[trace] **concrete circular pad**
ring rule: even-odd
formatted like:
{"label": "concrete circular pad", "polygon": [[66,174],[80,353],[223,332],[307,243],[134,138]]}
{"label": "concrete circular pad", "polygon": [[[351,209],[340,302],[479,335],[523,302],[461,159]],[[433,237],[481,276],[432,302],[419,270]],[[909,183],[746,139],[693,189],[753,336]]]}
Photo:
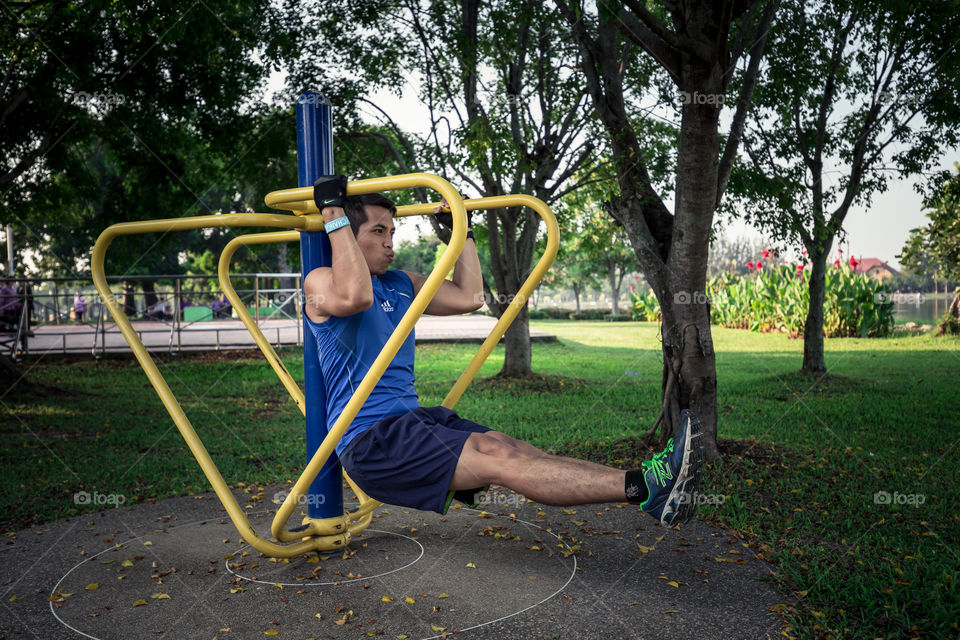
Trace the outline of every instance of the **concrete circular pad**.
{"label": "concrete circular pad", "polygon": [[[229,520],[197,520],[113,543],[68,570],[51,591],[50,612],[77,638],[248,638],[270,636],[294,638],[351,638],[371,636],[429,638],[489,625],[530,609],[558,595],[570,583],[576,570],[576,556],[556,535],[524,520],[467,509],[452,509],[446,517],[389,506],[378,511],[371,526],[340,552],[313,553],[286,560],[263,557],[244,543]],[[250,514],[252,526],[259,532],[269,531],[273,513]]]}

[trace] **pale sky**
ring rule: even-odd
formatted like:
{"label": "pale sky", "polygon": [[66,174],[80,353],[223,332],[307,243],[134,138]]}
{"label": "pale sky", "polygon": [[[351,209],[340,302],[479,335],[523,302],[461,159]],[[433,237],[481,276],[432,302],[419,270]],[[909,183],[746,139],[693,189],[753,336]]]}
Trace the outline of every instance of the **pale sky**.
{"label": "pale sky", "polygon": [[[896,256],[902,249],[910,230],[926,223],[927,219],[921,211],[921,196],[912,188],[917,178],[905,180],[891,181],[889,190],[883,194],[875,194],[872,205],[869,210],[863,207],[852,207],[845,222],[847,237],[843,247],[845,254],[866,258],[877,258],[887,261],[895,268],[899,266]],[[400,98],[383,91],[370,96],[372,100],[389,113],[401,128],[413,132],[424,132],[429,124],[426,109],[417,98],[417,91],[412,87]],[[761,234],[753,228],[741,222],[734,222],[727,225],[725,233],[730,239],[742,236],[761,238]],[[413,219],[404,219],[398,224],[397,241],[414,240],[419,232]],[[960,161],[960,149],[942,155],[939,168],[952,170],[954,161]],[[271,84],[282,84],[276,77]],[[369,120],[374,123],[374,118],[370,115]]]}

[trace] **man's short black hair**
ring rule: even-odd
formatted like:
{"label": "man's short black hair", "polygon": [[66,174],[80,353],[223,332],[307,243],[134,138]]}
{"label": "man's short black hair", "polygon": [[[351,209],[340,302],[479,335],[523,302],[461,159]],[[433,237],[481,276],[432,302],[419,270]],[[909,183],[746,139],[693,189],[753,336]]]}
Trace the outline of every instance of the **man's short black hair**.
{"label": "man's short black hair", "polygon": [[382,207],[390,211],[391,215],[395,216],[397,211],[396,206],[392,200],[380,193],[373,193],[356,196],[348,196],[344,199],[343,208],[346,215],[350,222],[352,231],[356,237],[358,233],[360,226],[366,222],[368,218],[365,206],[369,205]]}

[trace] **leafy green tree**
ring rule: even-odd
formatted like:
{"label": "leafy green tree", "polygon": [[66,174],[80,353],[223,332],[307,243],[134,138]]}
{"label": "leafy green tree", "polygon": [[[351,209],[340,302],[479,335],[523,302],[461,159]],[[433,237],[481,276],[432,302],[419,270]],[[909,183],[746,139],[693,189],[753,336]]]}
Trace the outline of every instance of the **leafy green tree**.
{"label": "leafy green tree", "polygon": [[636,272],[640,267],[636,255],[630,246],[623,227],[599,209],[586,210],[577,228],[570,232],[569,248],[565,259],[575,264],[573,273],[590,274],[592,278],[583,278],[587,282],[599,282],[605,279],[610,291],[613,315],[620,315],[619,298],[624,278],[627,274]]}
{"label": "leafy green tree", "polygon": [[[954,162],[956,173],[946,176],[941,175],[931,181],[931,187],[924,203],[930,223],[922,227],[912,230],[902,252],[898,257],[904,267],[915,273],[923,273],[932,274],[936,283],[937,276],[954,281],[960,280],[960,163]],[[949,307],[949,314],[954,318],[953,325],[960,319],[960,290]],[[945,322],[941,324],[942,330],[946,328]]]}
{"label": "leafy green tree", "polygon": [[577,234],[565,229],[562,235],[557,257],[544,279],[543,285],[552,288],[568,288],[573,291],[575,302],[576,313],[581,313],[581,295],[590,288],[596,289],[601,287],[596,266],[584,261],[580,249],[581,240]]}
{"label": "leafy green tree", "polygon": [[[548,6],[534,0],[512,0],[418,3],[407,0],[373,0],[361,3],[339,0],[322,2],[308,27],[312,37],[338,42],[338,46],[321,57],[312,49],[290,77],[294,86],[320,86],[334,94],[344,131],[354,130],[359,108],[367,109],[395,133],[391,139],[381,135],[380,141],[408,171],[431,171],[443,175],[472,195],[491,196],[520,192],[534,195],[550,204],[578,185],[570,180],[576,173],[589,178],[597,147],[588,133],[589,122],[586,95],[578,78],[568,70],[578,65],[574,43],[555,35],[562,18]],[[484,281],[487,303],[499,317],[518,291],[533,264],[536,241],[542,229],[537,215],[514,208],[487,213],[478,220],[487,235],[478,234],[478,245],[485,241],[492,269]],[[400,92],[412,73],[419,79],[422,103],[426,106],[428,133],[423,136],[401,131],[392,118],[368,97],[378,88]],[[525,376],[532,372],[528,317],[526,306],[505,335],[505,357],[501,376]],[[381,168],[373,166],[369,175],[384,175]],[[416,194],[424,202],[427,194]]]}
{"label": "leafy green tree", "polygon": [[440,240],[433,236],[421,236],[414,242],[407,241],[401,242],[394,247],[395,257],[393,268],[412,271],[418,273],[427,273],[433,268],[437,250]]}
{"label": "leafy green tree", "polygon": [[[663,312],[663,407],[653,429],[662,424],[662,438],[675,430],[682,407],[697,412],[704,427],[706,456],[716,460],[717,399],[716,368],[705,289],[709,242],[715,212],[721,203],[738,149],[743,124],[753,92],[768,31],[778,4],[776,0],[747,2],[726,0],[720,2],[658,3],[652,8],[640,0],[598,3],[596,8],[579,0],[553,0],[568,21],[570,37],[580,47],[580,69],[597,116],[608,138],[616,175],[617,193],[607,201],[607,211],[624,227]],[[654,127],[650,97],[655,105],[679,113],[679,125],[672,125],[678,140],[667,161],[659,151],[645,146],[646,131]],[[730,89],[735,97],[730,129],[722,140],[719,134],[720,113]],[[673,185],[673,212],[665,203]]]}
{"label": "leafy green tree", "polygon": [[[247,153],[257,123],[256,96],[269,71],[268,63],[289,53],[292,41],[283,25],[282,9],[264,0],[217,1],[191,5],[92,1],[73,3],[17,3],[4,9],[10,14],[4,23],[9,35],[0,45],[5,73],[0,90],[0,137],[5,151],[0,220],[14,223],[25,247],[42,253],[61,276],[84,270],[83,257],[99,230],[116,221],[175,216],[220,210],[233,191],[223,184]],[[160,259],[154,270],[173,264],[183,243],[173,235],[138,246],[131,240],[111,255],[113,268],[132,273],[145,263],[141,253],[149,246]],[[262,62],[252,56],[259,48]]]}
{"label": "leafy green tree", "polygon": [[749,217],[778,241],[803,244],[810,260],[809,306],[804,327],[803,372],[826,372],[824,353],[824,305],[827,258],[853,204],[869,205],[874,195],[884,192],[891,176],[907,176],[928,170],[946,148],[956,147],[960,137],[956,124],[960,119],[960,49],[954,35],[960,30],[960,4],[955,0],[927,3],[902,3],[879,0],[847,0],[840,2],[784,0],[779,21],[771,33],[770,55],[755,94],[743,141],[750,171],[738,178]]}

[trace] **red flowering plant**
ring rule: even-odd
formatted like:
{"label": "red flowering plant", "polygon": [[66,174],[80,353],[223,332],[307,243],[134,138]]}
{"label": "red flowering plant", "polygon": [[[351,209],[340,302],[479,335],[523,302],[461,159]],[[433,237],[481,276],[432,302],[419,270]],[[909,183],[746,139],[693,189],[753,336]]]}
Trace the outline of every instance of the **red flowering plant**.
{"label": "red flowering plant", "polygon": [[[802,253],[798,260],[785,261],[778,266],[774,260],[775,252],[765,249],[760,255],[768,262],[764,270],[764,261],[758,260],[744,263],[748,271],[742,275],[722,274],[711,279],[708,285],[714,321],[721,326],[765,332],[778,331],[795,337],[802,334],[809,303],[809,259]],[[833,261],[834,268],[826,273],[826,296],[824,312],[824,333],[826,337],[886,335],[892,326],[892,305],[885,301],[883,285],[854,269],[861,263],[850,257],[848,270],[840,257]]]}

